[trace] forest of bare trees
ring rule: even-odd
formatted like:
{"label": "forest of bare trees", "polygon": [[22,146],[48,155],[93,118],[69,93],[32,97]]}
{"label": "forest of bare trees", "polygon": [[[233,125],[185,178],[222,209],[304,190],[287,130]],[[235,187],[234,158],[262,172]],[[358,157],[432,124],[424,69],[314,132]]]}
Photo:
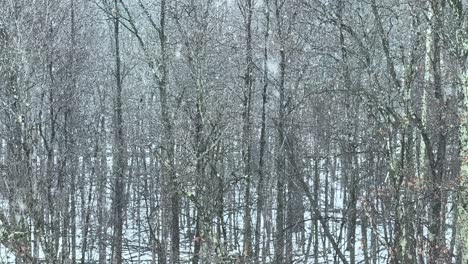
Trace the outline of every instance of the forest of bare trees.
{"label": "forest of bare trees", "polygon": [[274,263],[417,264],[468,263],[468,96],[468,0],[0,0],[0,263],[31,264],[215,263]]}

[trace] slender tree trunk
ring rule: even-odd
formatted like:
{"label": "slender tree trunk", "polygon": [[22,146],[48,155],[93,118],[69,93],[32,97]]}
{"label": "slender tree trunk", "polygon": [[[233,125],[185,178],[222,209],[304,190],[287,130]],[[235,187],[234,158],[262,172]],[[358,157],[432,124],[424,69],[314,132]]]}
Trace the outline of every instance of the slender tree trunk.
{"label": "slender tree trunk", "polygon": [[198,264],[200,260],[201,248],[205,229],[204,228],[204,224],[205,209],[203,205],[199,203],[202,198],[202,191],[206,183],[205,176],[205,163],[203,155],[204,155],[206,149],[204,143],[204,124],[203,117],[205,113],[204,98],[204,93],[202,83],[197,75],[197,101],[195,105],[196,109],[195,124],[195,136],[196,158],[196,174],[197,178],[195,200],[196,213],[195,220],[194,254],[192,261],[193,264]]}
{"label": "slender tree trunk", "polygon": [[179,221],[180,207],[180,201],[177,175],[175,165],[175,146],[173,130],[173,122],[171,119],[171,114],[170,105],[168,100],[169,70],[168,66],[169,60],[167,46],[168,38],[166,34],[166,12],[167,14],[166,0],[160,0],[160,12],[159,43],[161,50],[161,55],[159,67],[160,78],[159,83],[160,108],[164,132],[163,145],[164,147],[163,152],[162,173],[168,176],[170,193],[170,203],[171,207],[170,218],[171,254],[171,263],[179,263],[180,239],[180,225]]}
{"label": "slender tree trunk", "polygon": [[[97,219],[100,224],[97,226],[98,244],[98,264],[106,264],[107,242],[107,220],[105,216],[105,207],[106,201],[105,188],[107,180],[107,171],[106,150],[105,146],[107,145],[105,139],[106,138],[105,131],[106,131],[105,124],[105,118],[100,116],[97,120],[97,131],[98,135],[96,144],[100,145],[100,148],[98,145],[98,151],[97,172]],[[81,264],[85,264],[85,258],[82,256]]]}
{"label": "slender tree trunk", "polygon": [[276,217],[275,221],[276,225],[275,246],[275,263],[280,264],[284,263],[284,243],[285,239],[284,230],[284,214],[285,206],[284,208],[285,192],[285,148],[284,146],[286,137],[285,133],[286,95],[285,87],[286,61],[286,57],[284,43],[282,25],[283,27],[283,15],[281,11],[281,4],[279,0],[275,0],[275,12],[277,36],[280,44],[279,48],[280,64],[280,70],[278,82],[279,99],[278,104],[277,132],[276,153],[276,170],[277,174],[276,185]]}
{"label": "slender tree trunk", "polygon": [[260,140],[259,166],[258,173],[257,196],[257,201],[256,208],[257,206],[255,237],[255,259],[256,263],[260,263],[260,257],[259,259],[260,251],[261,238],[262,220],[262,216],[264,204],[264,188],[265,160],[266,138],[266,107],[267,101],[268,79],[268,71],[267,67],[268,59],[268,47],[269,31],[270,23],[269,0],[265,0],[265,20],[266,26],[264,35],[263,68],[263,80],[262,103],[261,123]]}
{"label": "slender tree trunk", "polygon": [[116,83],[114,99],[113,120],[114,145],[113,146],[114,158],[113,162],[114,188],[113,215],[113,233],[113,264],[122,264],[122,254],[124,211],[125,205],[125,172],[126,164],[123,125],[123,114],[122,91],[121,63],[120,46],[120,37],[119,26],[120,22],[119,13],[118,0],[114,0],[114,5],[113,9],[115,13],[113,18],[114,28],[115,79]]}
{"label": "slender tree trunk", "polygon": [[[320,161],[317,157],[314,161],[314,185],[313,193],[314,201],[315,203],[314,208],[319,208],[319,190],[320,176],[319,167]],[[319,229],[318,216],[315,216],[313,221],[314,237],[314,263],[319,263]]]}
{"label": "slender tree trunk", "polygon": [[240,8],[244,8],[246,12],[244,19],[246,32],[246,70],[244,78],[244,88],[243,137],[243,160],[244,166],[245,188],[244,217],[243,222],[244,226],[243,249],[243,257],[247,262],[252,256],[252,247],[251,243],[252,237],[251,200],[251,180],[252,182],[251,164],[251,106],[253,83],[253,69],[252,46],[252,30],[251,26],[252,24],[253,4],[252,0],[246,0],[246,5]]}
{"label": "slender tree trunk", "polygon": [[[71,179],[70,190],[70,194],[69,199],[70,199],[71,237],[71,246],[70,244],[72,264],[76,263],[76,197],[75,199],[76,191],[76,162],[77,160],[75,152],[73,150],[75,147],[75,139],[73,138],[74,120],[72,116],[72,111],[69,107],[65,119],[71,119],[68,123],[72,123],[71,133],[70,137],[70,145],[67,149],[68,154],[70,163],[69,168]],[[77,82],[75,68],[75,56],[76,42],[75,7],[75,0],[71,0],[70,6],[71,26],[71,39],[70,62],[71,86],[70,97],[68,98],[73,98],[77,88]]]}
{"label": "slender tree trunk", "polygon": [[[357,187],[357,171],[356,167],[358,166],[357,157],[353,157],[355,150],[353,134],[356,136],[355,127],[355,109],[353,109],[354,105],[352,105],[352,97],[346,99],[345,106],[347,125],[346,123],[346,128],[349,132],[347,141],[344,148],[345,153],[344,162],[345,183],[347,188],[349,188],[349,196],[347,200],[344,204],[348,204],[347,217],[347,249],[350,253],[350,263],[354,264],[356,255],[355,249],[356,229],[356,220]],[[342,62],[342,68],[344,79],[345,90],[349,92],[348,95],[352,96],[352,83],[349,65],[348,51],[347,50],[344,35],[344,30],[343,15],[345,4],[343,0],[340,0],[338,10],[339,34]],[[345,189],[345,196],[347,192]]]}
{"label": "slender tree trunk", "polygon": [[445,234],[442,233],[443,219],[443,196],[441,188],[444,173],[446,150],[446,141],[444,119],[442,110],[445,105],[442,87],[441,62],[441,38],[443,22],[442,19],[443,5],[441,0],[432,0],[431,3],[432,16],[431,21],[432,45],[432,52],[431,65],[433,77],[433,89],[436,108],[434,112],[436,123],[433,140],[433,142],[437,142],[436,146],[436,153],[432,148],[428,148],[431,142],[426,140],[426,151],[428,155],[429,164],[431,172],[431,194],[430,211],[431,221],[429,226],[430,238],[429,257],[428,264],[436,264],[443,256],[441,255],[445,240]]}

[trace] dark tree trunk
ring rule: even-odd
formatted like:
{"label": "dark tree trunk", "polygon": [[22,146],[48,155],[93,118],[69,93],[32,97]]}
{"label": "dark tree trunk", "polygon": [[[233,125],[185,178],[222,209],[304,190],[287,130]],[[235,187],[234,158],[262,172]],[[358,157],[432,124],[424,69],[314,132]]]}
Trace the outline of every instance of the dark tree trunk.
{"label": "dark tree trunk", "polygon": [[120,20],[119,15],[118,0],[114,0],[114,8],[115,13],[113,18],[114,34],[115,78],[115,89],[113,115],[113,131],[114,135],[113,150],[114,159],[113,164],[114,186],[113,211],[113,238],[112,242],[113,250],[113,258],[112,262],[115,264],[121,264],[123,261],[122,257],[123,235],[124,212],[125,204],[125,170],[127,161],[125,157],[123,118],[122,88],[120,42],[120,35],[119,28]]}

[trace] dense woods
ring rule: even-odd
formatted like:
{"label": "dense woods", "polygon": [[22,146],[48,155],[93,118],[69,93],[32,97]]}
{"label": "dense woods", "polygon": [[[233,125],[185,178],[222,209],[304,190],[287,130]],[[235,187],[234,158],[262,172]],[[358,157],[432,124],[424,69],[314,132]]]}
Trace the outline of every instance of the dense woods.
{"label": "dense woods", "polygon": [[468,71],[468,0],[32,0],[0,0],[0,263],[102,264],[141,263],[357,263],[460,264],[468,262],[468,97]]}

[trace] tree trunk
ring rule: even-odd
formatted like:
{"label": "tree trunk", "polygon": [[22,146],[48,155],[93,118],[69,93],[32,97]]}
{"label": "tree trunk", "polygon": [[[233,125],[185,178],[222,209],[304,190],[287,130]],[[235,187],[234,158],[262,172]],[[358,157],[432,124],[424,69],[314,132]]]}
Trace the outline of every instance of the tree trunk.
{"label": "tree trunk", "polygon": [[[431,173],[431,190],[430,213],[431,218],[429,228],[430,235],[429,240],[429,264],[435,264],[443,258],[441,254],[445,243],[445,233],[442,233],[443,220],[444,218],[442,209],[444,205],[442,201],[443,200],[441,187],[444,176],[446,153],[446,139],[445,132],[444,115],[442,110],[445,105],[442,87],[441,62],[441,38],[443,22],[442,19],[443,6],[440,0],[432,0],[431,3],[432,16],[431,21],[432,45],[432,52],[431,65],[433,77],[433,93],[435,101],[435,107],[433,112],[435,119],[434,135],[430,142],[426,141],[426,151]],[[431,141],[436,142],[434,150],[431,145]]]}
{"label": "tree trunk", "polygon": [[286,95],[285,87],[286,61],[286,57],[284,43],[282,25],[283,27],[283,16],[279,0],[275,0],[275,13],[277,36],[280,44],[279,48],[280,64],[279,83],[278,87],[279,95],[278,107],[277,128],[276,157],[276,170],[277,174],[276,185],[276,217],[275,222],[276,226],[275,247],[275,256],[274,261],[276,264],[280,264],[284,263],[284,243],[285,239],[284,232],[284,214],[285,206],[284,208],[285,192],[285,148],[284,146],[286,137],[285,133]]}
{"label": "tree trunk", "polygon": [[268,71],[267,67],[268,59],[268,49],[269,29],[270,25],[269,0],[265,0],[265,19],[266,27],[264,35],[263,72],[262,110],[261,119],[260,146],[258,176],[257,192],[256,217],[255,242],[255,259],[256,263],[260,263],[260,250],[261,238],[262,220],[262,216],[264,204],[264,188],[265,160],[266,138],[266,107],[267,101],[268,79]]}
{"label": "tree trunk", "polygon": [[[106,137],[105,118],[101,116],[97,120],[97,133],[98,135],[96,144],[101,146],[97,146],[98,150],[97,173],[97,215],[97,221],[102,224],[97,225],[98,247],[98,264],[106,264],[107,246],[107,220],[105,216],[105,211],[106,197],[105,190],[107,179],[107,171],[106,150],[105,146],[107,145],[105,139]],[[84,264],[85,260],[84,255],[82,255],[81,263]]]}
{"label": "tree trunk", "polygon": [[169,71],[168,66],[169,60],[167,48],[167,44],[168,38],[166,34],[166,12],[167,14],[166,0],[162,0],[160,3],[160,25],[158,33],[161,52],[159,67],[159,72],[160,76],[159,80],[160,110],[164,133],[162,145],[164,146],[162,156],[162,171],[163,175],[166,175],[169,182],[170,196],[170,204],[171,208],[170,217],[170,222],[171,250],[171,263],[179,263],[180,239],[180,225],[179,221],[180,207],[180,201],[177,175],[175,165],[175,144],[173,130],[173,122],[171,119],[171,111],[168,99],[168,84]]}
{"label": "tree trunk", "polygon": [[114,34],[115,76],[116,86],[114,98],[113,119],[113,123],[114,143],[113,147],[114,157],[113,161],[114,189],[113,212],[113,261],[114,264],[122,264],[123,229],[125,201],[125,170],[126,166],[124,138],[123,123],[122,83],[121,70],[121,64],[119,28],[120,20],[119,15],[118,0],[114,0],[114,6],[113,8],[115,13],[113,18]]}
{"label": "tree trunk", "polygon": [[252,23],[253,5],[252,0],[246,0],[246,5],[242,7],[246,12],[244,18],[246,33],[246,70],[244,78],[243,121],[243,155],[244,171],[243,171],[245,179],[244,216],[243,222],[244,226],[243,249],[243,257],[247,262],[252,256],[252,247],[251,243],[252,237],[251,200],[251,183],[252,179],[251,164],[251,107],[253,83],[253,70],[252,45],[252,29],[251,27]]}

